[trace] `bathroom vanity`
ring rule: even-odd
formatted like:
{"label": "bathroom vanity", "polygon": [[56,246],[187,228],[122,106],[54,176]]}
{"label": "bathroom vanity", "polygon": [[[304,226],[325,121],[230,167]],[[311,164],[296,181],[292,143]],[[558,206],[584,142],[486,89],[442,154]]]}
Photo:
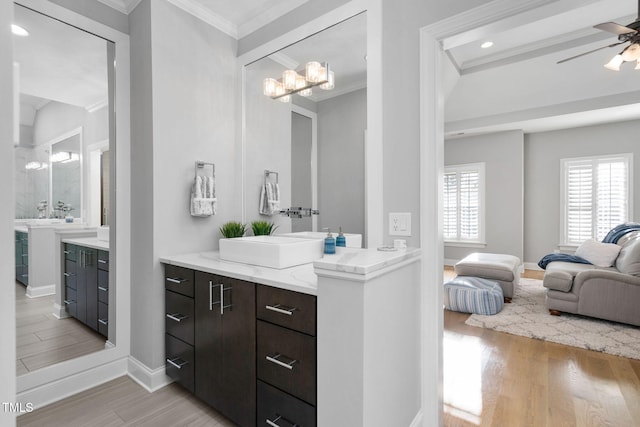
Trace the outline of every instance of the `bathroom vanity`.
{"label": "bathroom vanity", "polygon": [[393,252],[338,247],[337,255],[327,255],[315,262],[289,268],[277,269],[221,260],[217,251],[160,258],[165,270],[166,373],[178,383],[241,426],[328,425],[372,426],[377,425],[409,425],[420,411],[419,318],[419,287],[420,251],[412,248]]}
{"label": "bathroom vanity", "polygon": [[109,244],[94,237],[84,238],[67,238],[62,241],[63,247],[63,297],[64,309],[68,315],[78,320],[107,338],[108,334],[109,272]]}

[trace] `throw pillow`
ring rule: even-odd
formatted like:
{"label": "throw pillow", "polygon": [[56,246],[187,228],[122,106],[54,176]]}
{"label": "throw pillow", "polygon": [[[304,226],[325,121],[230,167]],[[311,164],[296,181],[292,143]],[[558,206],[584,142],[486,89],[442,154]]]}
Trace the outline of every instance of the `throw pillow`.
{"label": "throw pillow", "polygon": [[610,243],[604,243],[598,242],[592,239],[590,239],[583,242],[576,250],[575,255],[583,258],[595,265],[601,267],[609,267],[613,265],[619,253],[621,248],[619,245]]}

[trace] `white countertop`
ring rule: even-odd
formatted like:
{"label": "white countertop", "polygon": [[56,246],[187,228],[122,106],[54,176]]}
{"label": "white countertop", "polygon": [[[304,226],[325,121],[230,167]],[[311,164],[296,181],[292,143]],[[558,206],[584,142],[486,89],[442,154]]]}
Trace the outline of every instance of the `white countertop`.
{"label": "white countertop", "polygon": [[61,241],[64,243],[68,243],[86,247],[102,250],[109,251],[109,242],[107,241],[99,240],[95,237],[83,237],[79,238],[65,238]]}
{"label": "white countertop", "polygon": [[382,251],[375,249],[361,249],[336,247],[336,254],[328,255],[325,254],[323,258],[313,262],[315,270],[326,270],[349,273],[360,275],[367,275],[402,262],[412,260],[418,258],[422,251],[418,248],[408,248],[389,251]]}
{"label": "white countertop", "polygon": [[160,262],[210,273],[223,275],[229,277],[313,295],[317,295],[317,277],[314,273],[312,263],[283,269],[277,269],[221,260],[217,251],[216,251],[161,257]]}

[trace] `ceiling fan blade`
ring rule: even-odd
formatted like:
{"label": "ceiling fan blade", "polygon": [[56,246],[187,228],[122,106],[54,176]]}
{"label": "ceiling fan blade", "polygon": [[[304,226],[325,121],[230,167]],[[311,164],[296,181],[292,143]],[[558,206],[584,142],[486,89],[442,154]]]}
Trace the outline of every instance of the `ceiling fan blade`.
{"label": "ceiling fan blade", "polygon": [[617,46],[626,42],[619,42],[617,43],[616,43],[605,46],[589,51],[558,61],[557,64],[559,64],[578,58],[592,53],[601,50],[608,48]]}
{"label": "ceiling fan blade", "polygon": [[594,26],[594,28],[604,31],[619,35],[624,34],[633,33],[637,31],[633,29],[613,22],[606,22]]}

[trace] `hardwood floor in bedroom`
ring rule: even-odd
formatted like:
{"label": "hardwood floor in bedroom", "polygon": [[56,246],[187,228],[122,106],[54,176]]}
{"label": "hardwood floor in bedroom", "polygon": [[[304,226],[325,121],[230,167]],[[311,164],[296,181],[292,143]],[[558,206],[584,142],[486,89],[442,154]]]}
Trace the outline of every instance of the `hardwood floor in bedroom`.
{"label": "hardwood floor in bedroom", "polygon": [[[444,317],[444,427],[486,426],[508,427],[527,426],[600,426],[631,427],[640,425],[640,361],[518,336],[470,326],[464,323],[469,315],[445,310]],[[451,277],[452,271],[445,271],[445,277]]]}
{"label": "hardwood floor in bedroom", "polygon": [[[469,314],[444,311],[444,427],[486,426],[505,427],[607,426],[622,427],[640,425],[640,361],[545,342],[469,326],[464,323]],[[125,376],[103,385],[81,393],[18,418],[18,426],[152,425],[156,427],[190,425],[231,426],[230,422],[174,384],[150,394]],[[454,272],[445,270],[445,278],[452,276]]]}

